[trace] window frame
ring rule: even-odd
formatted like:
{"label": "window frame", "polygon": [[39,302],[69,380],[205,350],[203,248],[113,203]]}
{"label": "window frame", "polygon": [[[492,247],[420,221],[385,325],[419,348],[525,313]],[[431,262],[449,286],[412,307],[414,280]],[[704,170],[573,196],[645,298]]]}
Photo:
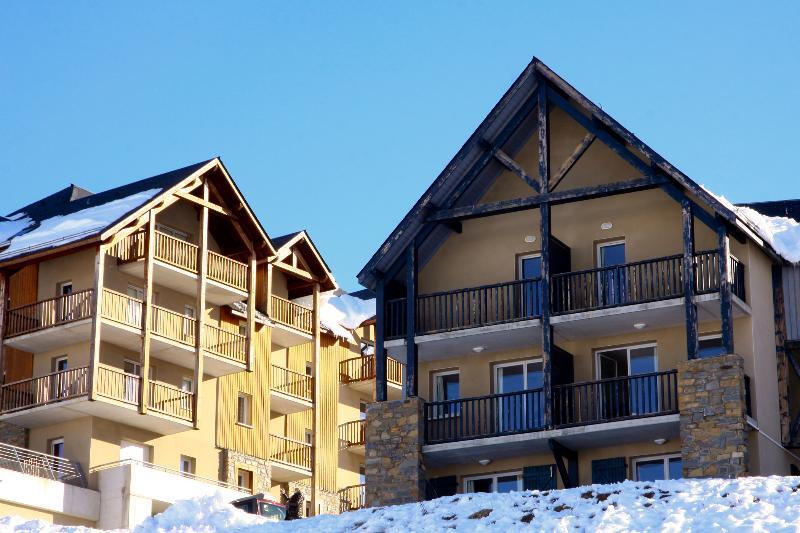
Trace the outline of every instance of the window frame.
{"label": "window frame", "polygon": [[[702,341],[706,340],[718,339],[719,341],[720,347],[725,348],[722,344],[722,332],[718,333],[712,333],[702,334],[698,336],[698,345]],[[698,358],[702,358],[700,355],[700,348],[698,347]],[[724,355],[724,351],[723,353],[719,355]],[[710,357],[716,357],[715,355]]]}
{"label": "window frame", "polygon": [[[64,457],[63,453],[65,444],[64,437],[59,437],[53,438],[48,440],[48,451],[49,455],[63,459]],[[61,448],[61,455],[57,455],[55,452],[55,446],[60,444]]]}
{"label": "window frame", "polygon": [[[252,428],[252,395],[240,391],[237,396],[237,403],[236,424],[248,428]],[[244,413],[244,417],[241,416],[242,412]],[[244,402],[240,402],[240,400],[245,400]],[[243,405],[244,409],[240,409]]]}
{"label": "window frame", "polygon": [[484,474],[478,474],[462,477],[462,486],[465,493],[472,493],[472,483],[477,480],[492,479],[492,489],[491,493],[497,493],[498,481],[498,477],[503,477],[516,476],[517,480],[517,492],[522,491],[524,486],[523,473],[521,470],[517,471],[515,471]]}
{"label": "window frame", "polygon": [[[179,472],[184,475],[195,475],[196,471],[196,458],[186,455],[181,454],[179,458]],[[186,462],[190,465],[188,470],[184,470],[184,462]]]}
{"label": "window frame", "polygon": [[[241,488],[246,489],[252,492],[254,484],[254,472],[251,470],[237,466],[236,469],[237,483],[237,487]],[[240,477],[243,473],[247,473],[249,482],[249,486],[241,484]]]}
{"label": "window frame", "polygon": [[533,280],[541,279],[541,275],[539,278],[523,278],[523,264],[524,260],[529,259],[539,258],[541,262],[542,255],[540,251],[534,252],[527,252],[516,255],[516,277],[517,281],[526,279]]}
{"label": "window frame", "polygon": [[492,366],[493,370],[494,386],[494,393],[501,394],[505,392],[505,391],[500,390],[499,374],[499,370],[503,368],[521,365],[523,365],[524,390],[534,390],[528,388],[528,374],[525,365],[533,363],[539,363],[543,364],[543,357],[533,357],[535,358],[499,363],[497,363]]}
{"label": "window frame", "polygon": [[662,461],[664,476],[663,480],[670,480],[669,475],[669,460],[675,458],[682,459],[682,456],[680,452],[670,453],[657,455],[636,457],[631,459],[632,477],[634,481],[640,481],[638,478],[638,464],[642,462],[650,462],[658,460]]}
{"label": "window frame", "polygon": [[602,379],[600,373],[601,369],[599,364],[600,360],[600,356],[603,352],[607,352],[617,350],[626,350],[626,363],[628,368],[626,376],[627,377],[633,376],[630,373],[630,355],[632,350],[642,348],[654,348],[655,368],[654,372],[659,372],[659,363],[658,342],[648,342],[646,343],[627,345],[612,347],[598,348],[594,350],[595,375],[597,380]]}
{"label": "window frame", "polygon": [[628,260],[627,251],[627,245],[625,237],[621,237],[617,238],[613,238],[608,240],[601,241],[596,243],[595,250],[595,262],[596,268],[607,268],[602,265],[602,248],[618,245],[622,244],[625,248],[625,261],[621,264],[626,264]]}

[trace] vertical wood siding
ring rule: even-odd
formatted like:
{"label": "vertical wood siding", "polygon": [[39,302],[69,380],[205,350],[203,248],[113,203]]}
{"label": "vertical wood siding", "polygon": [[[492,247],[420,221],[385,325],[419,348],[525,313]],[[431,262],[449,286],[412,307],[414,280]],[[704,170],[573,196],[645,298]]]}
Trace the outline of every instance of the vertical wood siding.
{"label": "vertical wood siding", "polygon": [[[8,304],[9,308],[35,303],[38,299],[38,264],[31,264],[10,275],[8,279]],[[3,362],[5,368],[0,373],[0,379],[4,374],[6,382],[16,381],[33,377],[33,354],[10,347],[5,347]]]}

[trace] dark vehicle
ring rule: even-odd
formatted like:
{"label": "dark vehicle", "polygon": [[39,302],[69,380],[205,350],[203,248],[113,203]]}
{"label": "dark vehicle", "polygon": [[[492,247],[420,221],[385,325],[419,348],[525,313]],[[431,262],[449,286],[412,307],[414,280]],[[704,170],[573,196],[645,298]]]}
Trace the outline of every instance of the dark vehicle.
{"label": "dark vehicle", "polygon": [[255,495],[232,501],[231,505],[248,513],[266,517],[273,521],[281,521],[286,519],[286,507],[270,499],[266,499],[264,493],[260,493]]}

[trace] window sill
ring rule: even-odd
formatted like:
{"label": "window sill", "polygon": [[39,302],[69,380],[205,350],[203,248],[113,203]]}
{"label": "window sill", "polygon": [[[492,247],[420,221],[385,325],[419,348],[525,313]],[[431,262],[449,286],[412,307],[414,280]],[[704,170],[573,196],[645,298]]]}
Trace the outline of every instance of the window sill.
{"label": "window sill", "polygon": [[240,422],[236,422],[236,425],[242,427],[249,429],[253,429],[253,425],[249,424],[242,423]]}

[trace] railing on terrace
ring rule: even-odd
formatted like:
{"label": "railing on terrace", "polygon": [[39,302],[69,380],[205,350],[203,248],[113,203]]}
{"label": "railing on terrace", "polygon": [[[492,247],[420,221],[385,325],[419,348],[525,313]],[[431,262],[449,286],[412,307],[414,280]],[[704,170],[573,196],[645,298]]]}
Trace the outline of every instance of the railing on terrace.
{"label": "railing on terrace", "polygon": [[241,492],[253,493],[250,489],[222,481],[202,477],[195,474],[181,471],[147,462],[131,459],[123,459],[125,460],[116,461],[99,465],[89,471],[93,473],[114,468],[125,465],[134,465],[170,474],[205,483]]}
{"label": "railing on terrace", "polygon": [[272,365],[271,370],[271,389],[275,391],[308,401],[312,401],[313,393],[313,377],[308,375],[290,370],[276,365]]}
{"label": "railing on terrace", "polygon": [[162,307],[153,305],[151,308],[151,318],[150,323],[153,334],[188,345],[194,346],[195,342],[196,319],[167,309]]}
{"label": "railing on terrace", "polygon": [[0,443],[0,468],[18,472],[85,488],[87,485],[85,476],[79,463],[59,457],[45,454],[3,443]]}
{"label": "railing on terrace", "polygon": [[[184,240],[156,231],[154,242],[154,258],[168,264],[195,274],[199,271],[197,262],[198,246]],[[207,254],[207,278],[243,291],[247,290],[249,265],[209,250]],[[120,240],[112,249],[111,253],[116,257],[120,263],[134,262],[144,258],[146,254],[146,231],[137,231]]]}
{"label": "railing on terrace", "polygon": [[[340,379],[342,383],[350,383],[371,380],[376,378],[376,362],[374,354],[347,359],[340,362]],[[394,359],[387,357],[387,381],[397,385],[402,385],[403,379],[405,372],[405,365]]]}
{"label": "railing on terrace", "polygon": [[306,333],[311,334],[313,330],[313,310],[286,299],[273,295],[271,299],[271,313],[270,318],[282,324],[299,330]]}
{"label": "railing on terrace", "polygon": [[11,337],[41,330],[92,317],[93,311],[93,289],[88,289],[8,309],[5,336]]}
{"label": "railing on terrace", "polygon": [[193,393],[172,385],[155,381],[149,381],[148,408],[155,412],[180,419],[186,421],[192,421],[194,397]]}
{"label": "railing on terrace", "polygon": [[340,513],[357,510],[365,507],[365,484],[359,484],[346,487],[338,491],[340,506]]}
{"label": "railing on terrace", "polygon": [[203,339],[204,348],[208,351],[212,353],[243,364],[246,362],[247,354],[247,337],[238,333],[225,330],[209,324],[205,324],[205,329]]}
{"label": "railing on terrace", "polygon": [[103,292],[103,298],[101,310],[102,318],[139,329],[142,327],[142,316],[143,302],[138,299],[122,293],[104,287]]}
{"label": "railing on terrace", "polygon": [[89,391],[89,370],[88,366],[76,368],[55,372],[39,377],[25,379],[5,384],[0,387],[0,413],[4,414],[71,399],[87,395]]}
{"label": "railing on terrace", "polygon": [[[553,428],[558,428],[677,413],[677,370],[666,371],[587,382],[553,386],[552,403]],[[424,405],[425,439],[426,444],[433,444],[538,431],[546,429],[544,418],[545,407],[543,389],[530,390],[439,402],[429,402]]]}
{"label": "railing on terrace", "polygon": [[280,462],[292,466],[308,470],[311,470],[312,446],[306,443],[285,437],[270,434],[270,460]]}
{"label": "railing on terrace", "polygon": [[360,446],[364,446],[366,440],[365,436],[366,424],[366,420],[362,419],[360,420],[350,421],[339,425],[339,446],[342,450],[353,447]]}
{"label": "railing on terrace", "polygon": [[141,377],[134,374],[130,374],[116,368],[111,367],[107,365],[100,364],[97,369],[97,395],[126,403],[131,405],[138,406],[140,402],[141,384]]}

